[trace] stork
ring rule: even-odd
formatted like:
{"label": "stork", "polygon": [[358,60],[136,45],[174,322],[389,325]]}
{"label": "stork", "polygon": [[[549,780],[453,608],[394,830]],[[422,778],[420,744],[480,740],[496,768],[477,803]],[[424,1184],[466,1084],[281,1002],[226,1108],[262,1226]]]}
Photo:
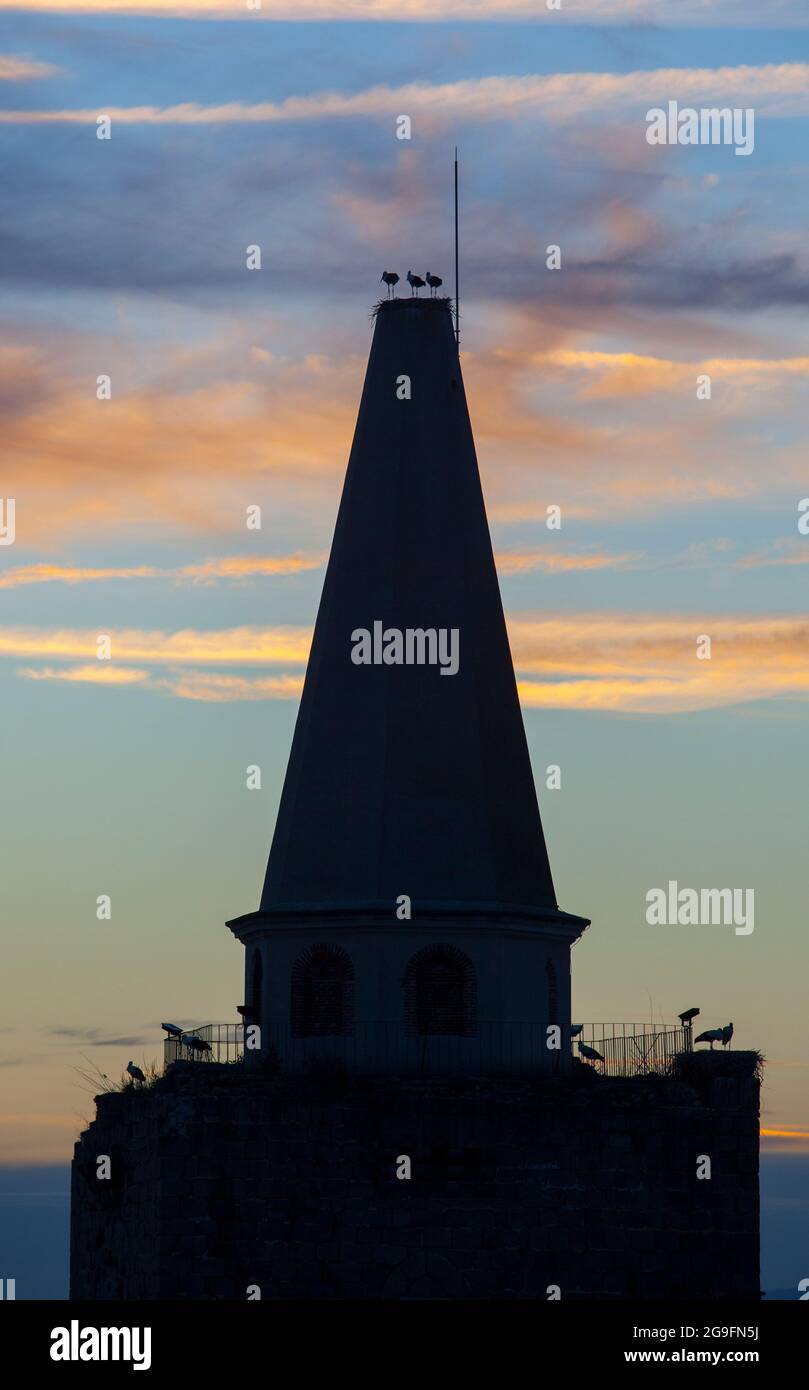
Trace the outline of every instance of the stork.
{"label": "stork", "polygon": [[384,271],[381,277],[381,282],[384,282],[388,288],[388,298],[395,297],[395,285],[399,282],[400,276],[394,272]]}
{"label": "stork", "polygon": [[432,275],[430,272],[426,272],[426,280],[431,290],[433,297],[435,296],[435,292],[443,283],[442,278]]}
{"label": "stork", "polygon": [[417,295],[418,289],[425,286],[425,280],[419,276],[415,275],[409,270],[407,274],[407,280],[411,287],[411,293]]}
{"label": "stork", "polygon": [[709,1042],[712,1051],[715,1042],[724,1042],[724,1029],[718,1028],[716,1029],[707,1030],[696,1037],[695,1043],[704,1042]]}
{"label": "stork", "polygon": [[729,1046],[733,1035],[733,1023],[731,1022],[721,1029],[723,1047]]}
{"label": "stork", "polygon": [[133,1081],[133,1082],[137,1081],[141,1083],[145,1082],[145,1076],[142,1070],[130,1060],[127,1065],[126,1071]]}
{"label": "stork", "polygon": [[604,1057],[595,1049],[584,1043],[579,1041],[577,1045],[579,1053],[587,1060],[598,1061],[605,1061]]}

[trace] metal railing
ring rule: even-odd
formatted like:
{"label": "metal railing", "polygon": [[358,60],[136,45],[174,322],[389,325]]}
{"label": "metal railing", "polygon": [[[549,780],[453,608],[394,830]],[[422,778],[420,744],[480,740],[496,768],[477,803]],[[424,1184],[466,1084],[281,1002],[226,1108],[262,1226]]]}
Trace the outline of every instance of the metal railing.
{"label": "metal railing", "polygon": [[169,1037],[164,1042],[164,1069],[176,1061],[223,1062],[234,1062],[241,1059],[244,1049],[244,1026],[240,1023],[214,1023],[191,1029],[181,1037]]}
{"label": "metal railing", "polygon": [[[273,1025],[264,1030],[262,1054],[283,1073],[346,1071],[368,1074],[476,1074],[552,1073],[569,1069],[571,1055],[606,1076],[623,1077],[667,1073],[677,1053],[691,1051],[691,1030],[673,1025],[611,1023],[586,1024],[576,1038],[558,1050],[548,1048],[548,1022],[477,1023],[471,1036],[443,1034],[407,1035],[401,1022],[357,1024],[349,1035],[293,1037],[289,1026]],[[245,1056],[244,1023],[225,1023],[200,1026],[180,1038],[168,1038],[164,1048],[164,1066],[177,1061],[236,1062]],[[578,1048],[579,1041],[600,1055],[592,1060]]]}
{"label": "metal railing", "polygon": [[[670,1071],[672,1063],[677,1054],[692,1050],[692,1030],[686,1027],[663,1024],[657,1026],[629,1024],[585,1024],[580,1040],[600,1054],[601,1061],[592,1060],[591,1064],[602,1074],[617,1077],[665,1074]],[[579,1052],[574,1041],[574,1055],[579,1055],[583,1061],[589,1060]]]}

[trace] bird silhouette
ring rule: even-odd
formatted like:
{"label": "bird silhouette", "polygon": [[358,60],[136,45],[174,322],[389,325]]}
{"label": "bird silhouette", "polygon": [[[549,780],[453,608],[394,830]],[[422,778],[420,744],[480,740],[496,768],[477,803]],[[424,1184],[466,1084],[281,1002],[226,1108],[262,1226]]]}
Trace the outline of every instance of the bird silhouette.
{"label": "bird silhouette", "polygon": [[721,1029],[723,1047],[729,1046],[730,1043],[733,1036],[733,1023],[731,1022]]}
{"label": "bird silhouette", "polygon": [[695,1043],[704,1042],[709,1042],[712,1050],[715,1042],[723,1042],[724,1038],[724,1031],[721,1027],[716,1029],[707,1030],[696,1037]]}
{"label": "bird silhouette", "polygon": [[399,282],[400,276],[394,272],[384,271],[381,277],[381,281],[385,283],[388,288],[388,298],[395,297],[395,285]]}
{"label": "bird silhouette", "polygon": [[430,272],[426,272],[426,280],[431,290],[433,297],[435,296],[435,292],[443,283],[442,278],[432,275]]}
{"label": "bird silhouette", "polygon": [[127,1065],[126,1071],[133,1080],[143,1083],[145,1080],[145,1076],[142,1070],[130,1060]]}
{"label": "bird silhouette", "polygon": [[184,1044],[193,1052],[203,1054],[211,1052],[211,1045],[195,1034],[184,1036]]}
{"label": "bird silhouette", "polygon": [[577,1045],[579,1053],[587,1060],[598,1061],[605,1061],[604,1057],[594,1048],[579,1041]]}
{"label": "bird silhouette", "polygon": [[418,289],[425,286],[425,280],[414,274],[409,270],[407,274],[407,280],[411,287],[411,292],[417,295]]}

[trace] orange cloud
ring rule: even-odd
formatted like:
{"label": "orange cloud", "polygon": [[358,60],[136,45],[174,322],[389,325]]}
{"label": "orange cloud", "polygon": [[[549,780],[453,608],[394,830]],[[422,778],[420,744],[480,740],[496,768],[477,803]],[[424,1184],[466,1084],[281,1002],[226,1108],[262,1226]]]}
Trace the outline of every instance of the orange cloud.
{"label": "orange cloud", "polygon": [[[508,626],[521,700],[526,707],[624,711],[666,714],[725,706],[755,700],[806,698],[809,694],[809,667],[806,661],[809,621],[791,617],[740,617],[583,613],[553,619],[512,613]],[[307,628],[242,628],[209,632],[186,630],[172,634],[131,630],[110,633],[114,663],[139,663],[136,681],[99,676],[101,683],[137,684],[185,698],[212,701],[297,697],[312,636]],[[0,628],[0,655],[81,663],[65,675],[58,666],[25,667],[18,673],[28,679],[89,681],[97,666],[86,659],[95,652],[97,632],[24,628]],[[189,666],[237,667],[292,665],[300,671],[260,677],[171,669]],[[697,657],[697,637],[711,636],[712,658],[703,661]],[[168,668],[166,674],[144,677],[143,666]]]}
{"label": "orange cloud", "polygon": [[615,398],[648,395],[675,389],[695,391],[697,375],[709,375],[713,382],[729,381],[747,387],[758,384],[770,384],[773,378],[788,377],[802,378],[809,376],[809,357],[778,359],[763,359],[711,358],[688,363],[625,352],[619,353],[566,349],[557,349],[546,353],[533,355],[530,359],[534,365],[568,370],[599,377],[597,383],[581,392],[584,399]]}
{"label": "orange cloud", "polygon": [[113,579],[154,578],[161,577],[166,573],[151,566],[143,566],[128,568],[97,568],[62,566],[45,563],[41,563],[11,569],[0,575],[0,589],[9,589],[32,584],[52,582],[61,582],[72,584]]}
{"label": "orange cloud", "polygon": [[[616,710],[644,713],[678,713],[764,699],[807,697],[809,693],[809,666],[806,661],[809,621],[799,618],[679,616],[581,614],[560,619],[510,617],[509,631],[521,700],[528,707]],[[706,661],[697,658],[697,636],[710,635],[712,656]]]}
{"label": "orange cloud", "polygon": [[596,553],[555,552],[551,550],[529,549],[531,550],[498,552],[496,556],[497,569],[503,576],[537,570],[548,572],[584,572],[606,569],[625,569],[638,562],[641,557],[637,554],[629,552],[614,554],[604,552]]}
{"label": "orange cloud", "polygon": [[[95,375],[108,350],[80,340],[72,346],[87,368],[64,378],[62,364],[11,344],[0,352],[4,407],[0,410],[0,429],[4,439],[4,493],[17,498],[17,545],[57,545],[74,530],[107,535],[113,527],[129,530],[149,523],[153,532],[244,532],[247,506],[266,501],[267,490],[282,485],[286,503],[330,485],[333,492],[347,460],[364,363],[352,356],[252,363],[241,380],[228,379],[233,342],[223,342],[202,363],[186,363],[167,350],[156,382],[119,392],[114,367],[112,400],[96,400]],[[217,573],[201,571],[186,578],[214,578]],[[225,379],[209,380],[217,366]],[[150,577],[146,568],[129,577]]]}
{"label": "orange cloud", "polygon": [[423,181],[420,177],[415,153],[407,150],[399,151],[391,172],[391,179],[383,194],[369,195],[353,191],[341,191],[332,195],[332,203],[349,222],[356,233],[362,236],[365,246],[376,249],[383,259],[404,221],[418,217],[425,209],[427,202]]}
{"label": "orange cloud", "polygon": [[192,671],[179,676],[171,677],[157,683],[177,697],[205,702],[220,703],[243,700],[288,699],[298,699],[303,689],[303,674],[253,678]]}
{"label": "orange cloud", "polygon": [[[528,315],[509,313],[481,351],[461,354],[490,516],[507,524],[545,520],[548,503],[561,505],[566,519],[639,515],[669,505],[683,508],[753,498],[774,484],[801,487],[805,469],[787,446],[774,445],[767,470],[762,469],[760,453],[731,427],[757,408],[759,415],[769,407],[755,398],[752,387],[768,388],[770,408],[775,415],[782,406],[771,398],[775,383],[803,388],[809,371],[809,359],[714,359],[684,364],[638,355],[578,351],[564,344],[573,330],[556,331],[558,341],[535,353],[526,340],[546,331]],[[575,403],[594,395],[650,401],[665,389],[667,414],[656,401],[653,409],[617,418],[614,412],[583,413]],[[704,367],[716,370],[714,407],[696,401],[696,377]],[[693,400],[693,410],[683,410],[683,400]]]}
{"label": "orange cloud", "polygon": [[120,579],[171,579],[177,581],[214,582],[218,579],[240,579],[258,576],[293,574],[322,567],[327,557],[323,553],[311,555],[297,552],[286,556],[242,556],[220,557],[174,569],[163,569],[152,566],[122,567],[77,567],[43,563],[19,567],[0,574],[0,589],[39,583],[58,582],[72,584]]}
{"label": "orange cloud", "polygon": [[328,557],[324,552],[312,555],[297,552],[287,556],[268,556],[253,558],[240,556],[216,558],[197,565],[188,565],[177,571],[177,578],[199,581],[213,581],[219,578],[243,578],[257,576],[294,574],[323,567]]}
{"label": "orange cloud", "polygon": [[165,676],[156,676],[148,671],[124,667],[110,667],[100,662],[97,667],[83,666],[21,668],[16,672],[21,677],[34,680],[121,686],[133,685],[150,690],[166,692],[179,698],[211,703],[299,698],[303,688],[303,674],[257,677],[214,673],[195,670],[169,673]]}
{"label": "orange cloud", "polygon": [[[311,630],[292,627],[264,628],[239,627],[222,631],[183,630],[173,633],[130,629],[110,630],[112,662],[170,665],[197,663],[216,665],[257,665],[306,662],[311,639]],[[99,631],[22,627],[0,627],[0,656],[65,660],[96,658]]]}
{"label": "orange cloud", "polygon": [[[155,381],[119,390],[113,361],[113,400],[97,401],[94,375],[110,352],[100,341],[77,337],[59,357],[29,344],[0,346],[5,492],[17,498],[17,547],[55,550],[74,534],[104,535],[148,528],[153,539],[199,531],[231,537],[244,531],[246,506],[256,503],[297,511],[333,508],[349,450],[365,359],[338,350],[294,361],[257,346],[255,326],[238,321],[197,354],[170,344],[154,364]],[[582,379],[625,391],[622,380],[656,382],[673,364],[693,382],[694,367],[621,354],[580,352],[567,346],[568,330],[542,328],[509,310],[488,329],[488,342],[462,359],[491,517],[508,523],[545,518],[547,503],[562,504],[565,518],[639,514],[667,503],[683,507],[754,496],[777,477],[796,482],[805,467],[797,451],[771,451],[766,472],[726,429],[726,416],[709,410],[680,413],[675,428],[657,412],[650,422],[584,419],[574,403]],[[247,558],[207,560],[212,568],[171,572],[153,567],[36,567],[7,570],[0,587],[60,580],[67,583],[107,578],[201,580],[275,573],[321,561],[298,552],[253,570]],[[781,374],[758,379],[804,382],[796,357]],[[560,406],[559,379],[570,385],[570,399]],[[537,337],[547,345],[537,354]]]}
{"label": "orange cloud", "polygon": [[500,575],[508,576],[537,569],[550,573],[614,569],[618,570],[659,571],[684,567],[692,568],[714,568],[721,565],[738,569],[800,565],[809,563],[809,544],[797,538],[775,540],[769,548],[736,557],[734,543],[727,537],[718,537],[709,541],[693,542],[684,550],[665,555],[650,556],[645,552],[564,552],[546,548],[499,552],[495,556]]}
{"label": "orange cloud", "polygon": [[809,1153],[809,1132],[790,1128],[768,1127],[760,1130],[762,1145],[767,1152],[773,1154],[784,1154]]}
{"label": "orange cloud", "polygon": [[19,669],[17,675],[34,680],[53,680],[77,683],[92,683],[106,685],[128,685],[141,683],[149,679],[149,671],[126,667],[117,667],[100,661],[95,664],[76,667],[56,668],[47,667]]}

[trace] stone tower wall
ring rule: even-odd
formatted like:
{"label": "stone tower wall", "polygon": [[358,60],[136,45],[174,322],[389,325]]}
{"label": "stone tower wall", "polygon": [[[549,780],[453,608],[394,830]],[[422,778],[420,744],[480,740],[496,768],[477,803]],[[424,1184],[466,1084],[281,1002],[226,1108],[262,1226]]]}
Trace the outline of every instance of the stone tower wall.
{"label": "stone tower wall", "polygon": [[[292,1078],[198,1063],[176,1065],[155,1087],[99,1097],[97,1118],[77,1143],[73,1169],[70,1296],[75,1299],[245,1299],[256,1285],[263,1299],[548,1298],[548,1286],[558,1286],[563,1299],[758,1297],[758,1085],[755,1053],[703,1054],[687,1057],[688,1077],[605,1080],[577,1063],[572,1076],[555,1078],[345,1078],[321,1074]],[[95,1177],[100,1153],[112,1157],[112,1180]],[[711,1159],[711,1178],[696,1177],[701,1155]],[[411,1178],[396,1177],[403,1155],[411,1160]]]}

